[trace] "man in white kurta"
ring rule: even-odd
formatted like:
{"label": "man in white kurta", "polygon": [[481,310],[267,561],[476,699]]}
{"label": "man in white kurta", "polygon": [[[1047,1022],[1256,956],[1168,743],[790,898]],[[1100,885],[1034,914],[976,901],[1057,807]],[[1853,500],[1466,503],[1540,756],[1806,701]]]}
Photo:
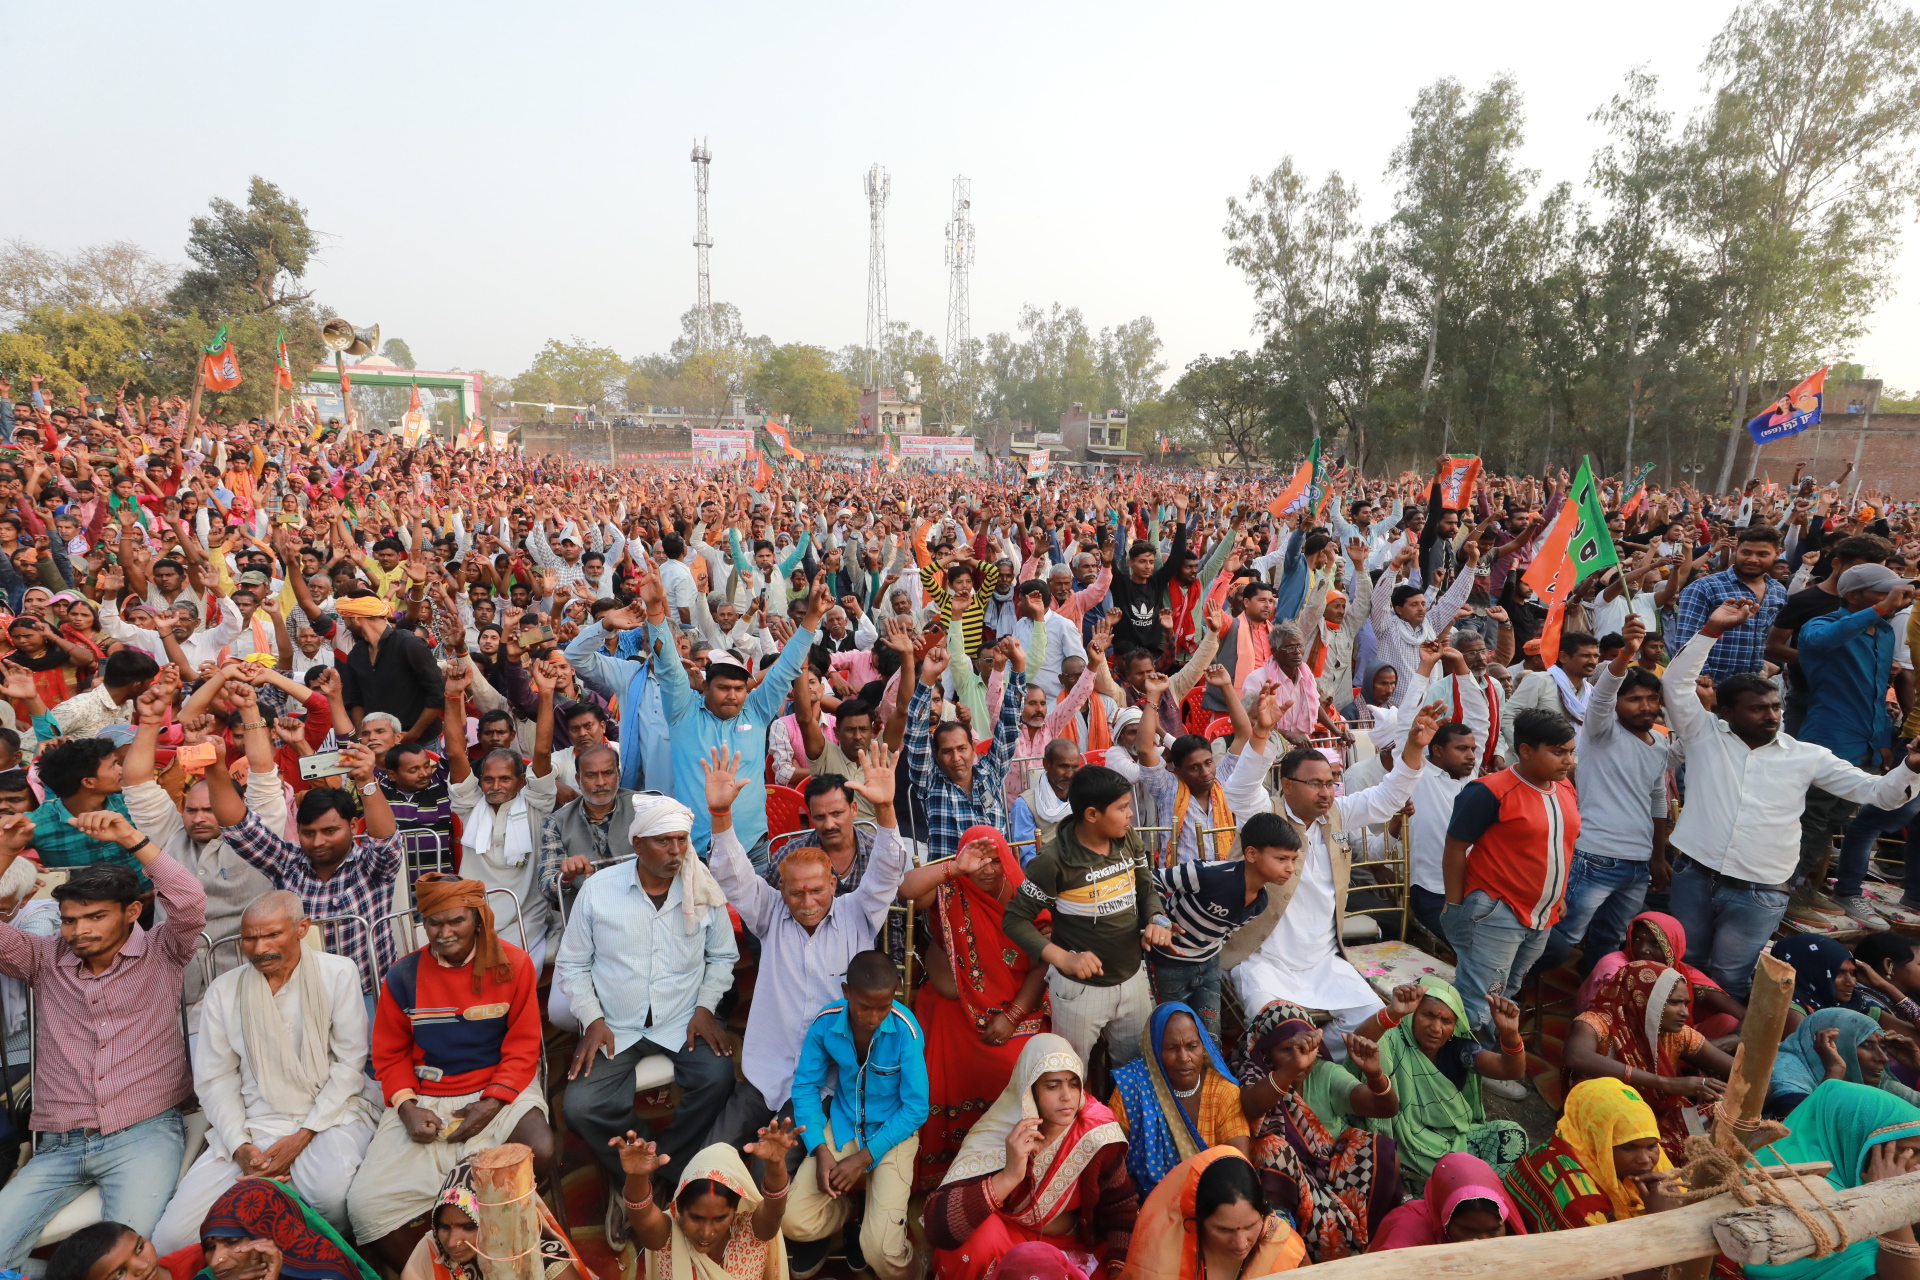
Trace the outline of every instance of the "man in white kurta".
{"label": "man in white kurta", "polygon": [[206,990],[193,1060],[195,1090],[209,1120],[208,1146],[180,1181],[152,1238],[161,1255],[198,1242],[201,1223],[214,1202],[240,1177],[287,1176],[304,1201],[341,1230],[347,1231],[346,1192],[371,1140],[378,1114],[364,1072],[369,1050],[369,1026],[356,962],[309,948],[303,940],[311,930],[296,894],[275,890],[256,900],[241,919],[242,951],[248,963],[220,975]]}
{"label": "man in white kurta", "polygon": [[1331,1013],[1326,1039],[1328,1051],[1338,1057],[1345,1051],[1339,1033],[1352,1031],[1384,1005],[1382,999],[1339,950],[1336,889],[1330,840],[1344,843],[1363,826],[1383,822],[1406,805],[1423,768],[1424,739],[1415,731],[1383,783],[1332,801],[1331,812],[1337,824],[1324,815],[1307,822],[1294,809],[1293,800],[1303,804],[1320,788],[1314,783],[1332,781],[1332,767],[1323,759],[1308,758],[1296,769],[1299,779],[1283,779],[1283,792],[1300,791],[1278,810],[1263,783],[1280,737],[1252,744],[1235,759],[1225,784],[1230,805],[1240,821],[1256,812],[1279,812],[1304,833],[1304,847],[1290,901],[1259,948],[1230,971],[1235,987],[1249,1015],[1276,999]]}

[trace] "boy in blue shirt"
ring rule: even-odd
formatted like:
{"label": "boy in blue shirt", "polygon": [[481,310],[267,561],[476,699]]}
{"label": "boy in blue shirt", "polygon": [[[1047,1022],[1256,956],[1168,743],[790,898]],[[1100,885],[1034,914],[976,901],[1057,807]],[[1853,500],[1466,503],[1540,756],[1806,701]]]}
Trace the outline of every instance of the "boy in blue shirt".
{"label": "boy in blue shirt", "polygon": [[[822,1265],[832,1233],[846,1226],[843,1243],[850,1271],[870,1268],[879,1280],[903,1280],[912,1269],[913,1249],[906,1223],[920,1128],[930,1115],[923,1032],[909,1010],[895,1000],[899,973],[884,951],[867,950],[851,958],[843,985],[843,999],[823,1009],[809,1028],[795,1070],[792,1094],[793,1113],[810,1153],[791,1182],[792,1193],[781,1228],[788,1241],[801,1245],[790,1253],[794,1280],[804,1280]],[[865,1217],[850,1224],[850,1195],[865,1183]]]}

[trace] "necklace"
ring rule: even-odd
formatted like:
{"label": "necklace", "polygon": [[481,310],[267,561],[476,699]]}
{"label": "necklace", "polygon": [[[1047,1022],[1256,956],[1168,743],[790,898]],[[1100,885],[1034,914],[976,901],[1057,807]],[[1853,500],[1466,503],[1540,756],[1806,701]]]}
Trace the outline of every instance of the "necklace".
{"label": "necklace", "polygon": [[1200,1091],[1201,1081],[1197,1080],[1195,1084],[1192,1088],[1183,1091],[1177,1088],[1173,1088],[1169,1081],[1169,1086],[1176,1098],[1183,1099],[1188,1099],[1193,1097]]}

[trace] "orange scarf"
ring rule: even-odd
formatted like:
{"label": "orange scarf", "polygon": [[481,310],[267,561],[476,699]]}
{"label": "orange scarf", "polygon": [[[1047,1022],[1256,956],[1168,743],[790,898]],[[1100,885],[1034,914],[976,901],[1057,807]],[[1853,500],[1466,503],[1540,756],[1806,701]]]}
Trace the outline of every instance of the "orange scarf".
{"label": "orange scarf", "polygon": [[[1216,783],[1209,796],[1210,826],[1216,829],[1211,833],[1215,848],[1214,857],[1209,859],[1204,856],[1204,834],[1196,837],[1196,852],[1199,861],[1227,861],[1235,836],[1231,812],[1225,800],[1223,788]],[[1193,794],[1183,781],[1178,786],[1168,841],[1162,855],[1162,867],[1171,867],[1177,863],[1179,841]]]}

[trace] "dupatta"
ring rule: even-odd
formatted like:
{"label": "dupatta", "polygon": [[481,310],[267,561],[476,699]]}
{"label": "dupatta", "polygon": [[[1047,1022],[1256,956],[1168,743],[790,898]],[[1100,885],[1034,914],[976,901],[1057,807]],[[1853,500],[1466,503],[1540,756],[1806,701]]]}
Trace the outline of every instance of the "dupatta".
{"label": "dupatta", "polygon": [[[937,886],[935,912],[940,938],[952,965],[959,1001],[976,1033],[984,1032],[994,1016],[1017,996],[1031,969],[1027,954],[1009,941],[1003,930],[1005,905],[967,876],[958,876]],[[993,844],[1008,887],[1017,890],[1026,877],[1004,834],[990,826],[974,826],[961,835],[958,848],[982,839]],[[1049,998],[1044,988],[1035,1008],[1014,1027],[1014,1036],[1032,1035],[1047,1029]]]}
{"label": "dupatta", "polygon": [[[740,1196],[736,1211],[736,1231],[741,1216],[751,1217],[764,1197],[736,1150],[725,1144],[715,1144],[700,1151],[690,1160],[675,1191],[676,1204],[681,1191],[692,1181],[712,1180]],[[684,1235],[676,1212],[669,1212],[671,1280],[738,1280],[725,1267],[694,1247]],[[767,1258],[763,1280],[788,1280],[788,1263],[784,1238],[779,1232],[767,1243]],[[659,1273],[649,1266],[649,1275]]]}
{"label": "dupatta", "polygon": [[[1788,1135],[1755,1155],[1759,1163],[1768,1165],[1823,1160],[1833,1165],[1825,1180],[1842,1191],[1861,1185],[1871,1147],[1899,1139],[1920,1137],[1920,1110],[1884,1091],[1845,1081],[1828,1081],[1821,1084],[1787,1116]],[[1853,1241],[1843,1252],[1821,1258],[1808,1257],[1776,1266],[1756,1265],[1745,1268],[1749,1276],[1769,1280],[1866,1280],[1877,1272],[1878,1238]]]}
{"label": "dupatta", "polygon": [[[447,1174],[429,1217],[428,1230],[423,1238],[427,1246],[434,1280],[484,1280],[485,1271],[480,1256],[464,1264],[453,1261],[441,1248],[433,1220],[441,1207],[451,1205],[475,1223],[480,1221],[471,1158],[459,1162]],[[537,1248],[542,1273],[547,1273],[571,1263],[583,1278],[591,1274],[537,1191],[532,1197],[540,1224],[540,1236]]]}
{"label": "dupatta", "polygon": [[[1247,1160],[1232,1147],[1216,1146],[1186,1158],[1155,1186],[1146,1199],[1135,1222],[1128,1256],[1119,1280],[1207,1280],[1195,1216],[1200,1176],[1217,1160]],[[1262,1277],[1303,1265],[1307,1257],[1303,1239],[1279,1214],[1268,1214],[1261,1236],[1240,1271],[1243,1277]]]}
{"label": "dupatta", "polygon": [[[1066,1038],[1046,1032],[1032,1036],[1022,1051],[1010,1081],[992,1107],[971,1130],[942,1182],[942,1186],[999,1172],[1006,1164],[1006,1139],[1019,1121],[1039,1117],[1031,1092],[1035,1083],[1048,1072],[1071,1071],[1085,1084],[1085,1066]],[[1016,1223],[1036,1230],[1056,1218],[1100,1148],[1113,1143],[1126,1144],[1126,1135],[1106,1106],[1083,1093],[1083,1104],[1073,1123],[1031,1158],[1024,1206],[1018,1203],[1021,1191],[998,1210]]]}
{"label": "dupatta", "polygon": [[1210,1062],[1203,1070],[1194,1102],[1199,1107],[1210,1069],[1229,1082],[1237,1083],[1199,1015],[1185,1002],[1167,1002],[1152,1010],[1145,1020],[1140,1057],[1113,1070],[1113,1082],[1125,1106],[1129,1124],[1126,1161],[1137,1188],[1154,1188],[1177,1163],[1193,1158],[1206,1148],[1197,1124],[1175,1098],[1160,1056],[1165,1033],[1173,1016],[1184,1013],[1192,1018]]}
{"label": "dupatta", "polygon": [[[1414,1038],[1414,1017],[1408,1016],[1380,1037],[1381,1070],[1389,1076],[1400,1099],[1400,1108],[1394,1117],[1369,1121],[1369,1127],[1394,1137],[1403,1163],[1416,1172],[1435,1167],[1437,1161],[1458,1149],[1458,1142],[1474,1126],[1487,1120],[1478,1073],[1470,1072],[1457,1087],[1426,1054]],[[1453,985],[1430,977],[1421,983],[1424,996],[1445,1004],[1455,1017],[1454,1039],[1474,1039],[1462,1001]]]}
{"label": "dupatta", "polygon": [[[271,1179],[240,1178],[212,1204],[200,1229],[201,1240],[268,1238],[281,1250],[281,1274],[293,1280],[378,1280],[377,1276],[330,1224],[288,1187]],[[200,1270],[196,1280],[213,1280],[210,1266]]]}

